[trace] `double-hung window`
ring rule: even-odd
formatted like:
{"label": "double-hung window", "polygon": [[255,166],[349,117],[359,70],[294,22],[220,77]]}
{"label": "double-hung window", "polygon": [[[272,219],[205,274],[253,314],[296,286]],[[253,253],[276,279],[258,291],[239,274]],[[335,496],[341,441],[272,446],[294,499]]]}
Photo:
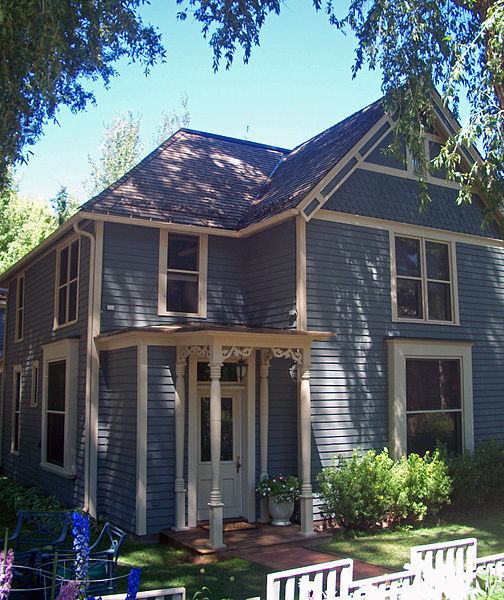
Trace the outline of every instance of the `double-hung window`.
{"label": "double-hung window", "polygon": [[76,239],[58,251],[57,262],[56,295],[55,322],[55,326],[58,327],[72,323],[77,320],[78,312],[78,293],[79,271],[79,240]]}
{"label": "double-hung window", "polygon": [[206,318],[207,235],[189,235],[161,230],[160,235],[159,276],[158,314],[173,315],[185,315]]}
{"label": "double-hung window", "polygon": [[15,341],[20,341],[23,339],[24,325],[24,315],[25,293],[25,278],[24,273],[18,277],[17,281],[16,304],[16,313],[15,336]]}
{"label": "double-hung window", "polygon": [[418,237],[395,235],[393,239],[393,260],[392,287],[393,317],[398,320],[404,320],[443,323],[457,323],[457,313],[455,301],[454,264],[453,256],[454,251],[450,243]]}
{"label": "double-hung window", "polygon": [[474,445],[473,434],[472,369],[471,342],[452,342],[393,338],[388,341],[389,398],[390,406],[390,447],[394,458],[412,453],[423,454],[428,450],[432,450],[440,443],[445,445],[451,452],[459,453],[465,448],[472,450]]}
{"label": "double-hung window", "polygon": [[11,439],[11,452],[15,454],[19,454],[20,445],[21,423],[22,386],[22,369],[21,365],[15,365],[13,371],[12,407]]}
{"label": "double-hung window", "polygon": [[41,464],[43,468],[64,476],[75,476],[75,470],[77,387],[78,345],[78,339],[66,339],[43,346],[43,382],[42,405],[41,460]]}

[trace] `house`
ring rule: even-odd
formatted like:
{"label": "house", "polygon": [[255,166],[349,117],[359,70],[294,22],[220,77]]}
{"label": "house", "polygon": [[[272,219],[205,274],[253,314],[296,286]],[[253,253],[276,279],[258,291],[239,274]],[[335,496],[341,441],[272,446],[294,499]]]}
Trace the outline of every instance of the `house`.
{"label": "house", "polygon": [[[112,186],[82,206],[79,212],[0,278],[0,286],[8,288],[3,384],[1,464],[4,472],[36,485],[140,535],[195,526],[199,520],[209,520],[209,542],[215,549],[223,546],[223,518],[240,517],[254,521],[268,518],[254,493],[260,474],[295,473],[303,480],[299,511],[302,535],[310,535],[320,514],[313,483],[317,472],[339,452],[388,446],[394,456],[429,448],[439,439],[456,452],[493,437],[504,441],[504,245],[496,225],[481,229],[482,199],[476,196],[470,205],[457,206],[457,188],[439,173],[429,178],[432,205],[419,213],[419,192],[411,159],[405,165],[382,151],[390,142],[394,123],[377,101],[291,151],[182,128]],[[458,126],[436,98],[437,122],[424,143],[434,156],[444,136]],[[477,155],[467,151],[462,158],[468,165]]]}

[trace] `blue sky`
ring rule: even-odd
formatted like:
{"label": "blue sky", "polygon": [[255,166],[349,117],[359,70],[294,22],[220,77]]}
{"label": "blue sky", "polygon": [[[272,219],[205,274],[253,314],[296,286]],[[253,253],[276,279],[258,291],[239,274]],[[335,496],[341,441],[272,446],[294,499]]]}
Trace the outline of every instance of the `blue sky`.
{"label": "blue sky", "polygon": [[201,35],[200,26],[190,18],[184,22],[177,22],[175,1],[152,0],[152,4],[143,9],[143,16],[161,30],[167,54],[167,61],[153,68],[146,79],[141,67],[123,62],[117,64],[119,74],[105,90],[101,82],[93,83],[97,104],[76,115],[63,108],[58,115],[59,125],[48,124],[40,141],[31,148],[33,154],[28,164],[18,170],[21,193],[40,199],[49,199],[55,195],[60,185],[64,185],[82,201],[88,199],[82,183],[90,174],[88,155],[98,159],[104,124],[109,123],[116,113],[128,109],[142,114],[142,133],[146,147],[151,146],[152,134],[161,121],[161,114],[179,106],[181,91],[188,95],[192,128],[290,148],[318,133],[381,96],[379,73],[363,71],[352,81],[350,69],[354,59],[355,39],[350,35],[345,36],[330,26],[324,14],[315,12],[309,0],[296,0],[284,4],[280,16],[271,15],[263,29],[260,47],[255,48],[248,65],[244,65],[241,54],[236,55],[234,64],[229,71],[213,72],[211,49]]}

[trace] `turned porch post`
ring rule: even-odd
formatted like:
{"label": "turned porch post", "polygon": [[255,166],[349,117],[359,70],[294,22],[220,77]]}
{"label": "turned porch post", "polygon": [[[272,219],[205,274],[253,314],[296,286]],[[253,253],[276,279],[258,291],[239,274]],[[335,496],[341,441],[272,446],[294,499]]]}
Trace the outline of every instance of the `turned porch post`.
{"label": "turned porch post", "polygon": [[213,549],[221,549],[226,547],[223,541],[223,506],[220,477],[221,455],[221,387],[222,346],[211,347],[210,358],[210,375],[211,379],[210,392],[210,436],[211,458],[211,477],[212,485],[210,493],[209,508],[209,513],[210,545]]}
{"label": "turned porch post", "polygon": [[175,530],[182,530],[187,528],[185,515],[186,491],[184,477],[184,450],[185,418],[185,373],[186,359],[181,350],[177,347],[176,377],[175,396],[175,425],[176,453],[175,504]]}
{"label": "turned porch post", "polygon": [[[270,362],[269,351],[261,351],[260,378],[260,478],[268,477],[268,431],[269,405],[268,378]],[[264,523],[269,522],[269,514],[267,498],[261,498],[260,503],[260,514],[259,521]]]}
{"label": "turned porch post", "polygon": [[309,536],[314,534],[313,525],[313,495],[311,481],[311,417],[310,394],[310,349],[303,349],[303,355],[302,364],[297,365],[301,372],[301,377],[299,401],[300,438],[301,446],[301,466],[300,473],[302,481],[302,486],[300,498],[300,510],[301,522],[300,535]]}

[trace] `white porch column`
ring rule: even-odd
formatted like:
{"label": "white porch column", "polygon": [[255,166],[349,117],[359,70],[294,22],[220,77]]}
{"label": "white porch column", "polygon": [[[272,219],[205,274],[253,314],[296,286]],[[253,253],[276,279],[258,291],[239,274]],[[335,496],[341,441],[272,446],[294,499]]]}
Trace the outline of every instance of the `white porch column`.
{"label": "white porch column", "polygon": [[176,453],[175,504],[175,530],[182,530],[187,529],[186,520],[186,491],[184,477],[184,450],[185,418],[185,374],[186,358],[182,354],[181,348],[177,348],[176,376],[175,395],[175,423]]}
{"label": "white porch column", "polygon": [[[268,380],[270,361],[269,351],[261,351],[260,376],[260,478],[268,477],[268,439],[269,399]],[[259,522],[265,523],[269,521],[269,517],[268,502],[267,498],[261,498],[260,503],[260,513]]]}
{"label": "white porch column", "polygon": [[223,541],[223,506],[222,495],[220,486],[221,426],[221,386],[222,346],[211,347],[210,358],[210,375],[211,379],[210,392],[210,434],[211,456],[211,475],[212,485],[210,493],[209,508],[209,528],[210,546],[214,549],[221,549],[226,547]]}
{"label": "white porch column", "polygon": [[313,524],[313,494],[311,482],[311,418],[310,395],[310,349],[303,349],[303,363],[297,367],[301,372],[299,411],[301,451],[301,460],[300,471],[302,482],[302,486],[300,498],[300,512],[301,522],[300,535],[307,536],[314,535]]}

